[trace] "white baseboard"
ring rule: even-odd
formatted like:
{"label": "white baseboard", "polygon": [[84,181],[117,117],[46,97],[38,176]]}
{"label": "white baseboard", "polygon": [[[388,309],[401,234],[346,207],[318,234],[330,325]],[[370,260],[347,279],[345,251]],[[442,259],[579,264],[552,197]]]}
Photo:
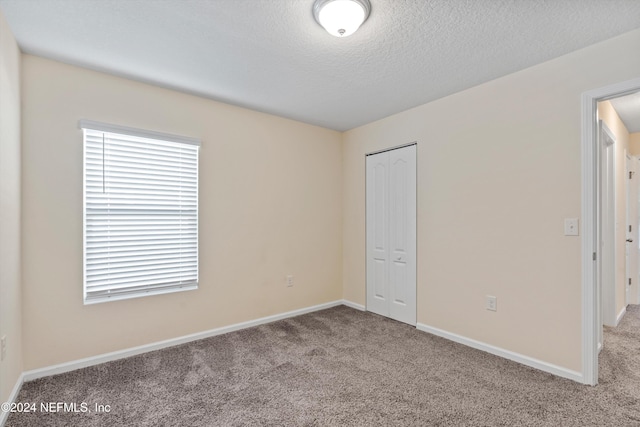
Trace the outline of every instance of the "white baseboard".
{"label": "white baseboard", "polygon": [[117,351],[72,361],[42,368],[27,371],[23,373],[23,381],[29,381],[44,377],[63,373],[99,364],[117,360],[141,354],[198,340],[235,331],[265,324],[292,317],[341,305],[349,305],[354,303],[348,303],[343,300],[339,300],[261,318],[188,335],[153,343]]}
{"label": "white baseboard", "polygon": [[366,310],[364,305],[363,305],[356,303],[344,299],[341,301],[343,305],[362,311],[364,311]]}
{"label": "white baseboard", "polygon": [[[8,403],[12,403],[16,402],[17,397],[24,381],[24,373],[22,373],[17,380],[11,392],[7,401]],[[9,412],[7,412],[0,410],[0,427],[4,426],[9,416]]]}
{"label": "white baseboard", "polygon": [[615,326],[617,327],[622,319],[626,313],[626,306],[622,308],[622,309],[618,314],[616,317]]}
{"label": "white baseboard", "polygon": [[464,345],[499,356],[533,368],[581,383],[584,383],[582,373],[571,370],[536,359],[517,353],[487,344],[433,327],[419,323],[416,326],[418,330],[426,332]]}

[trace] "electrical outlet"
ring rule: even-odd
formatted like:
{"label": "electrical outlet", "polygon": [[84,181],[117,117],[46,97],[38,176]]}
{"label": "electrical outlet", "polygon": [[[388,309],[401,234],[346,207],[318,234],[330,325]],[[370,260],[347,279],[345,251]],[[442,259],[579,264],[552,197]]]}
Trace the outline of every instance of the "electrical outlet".
{"label": "electrical outlet", "polygon": [[0,339],[0,361],[4,360],[6,356],[6,346],[7,348],[6,336],[2,336]]}
{"label": "electrical outlet", "polygon": [[486,297],[486,309],[492,311],[497,311],[497,297],[488,295]]}
{"label": "electrical outlet", "polygon": [[291,275],[287,275],[286,278],[286,283],[287,287],[293,287],[293,276]]}

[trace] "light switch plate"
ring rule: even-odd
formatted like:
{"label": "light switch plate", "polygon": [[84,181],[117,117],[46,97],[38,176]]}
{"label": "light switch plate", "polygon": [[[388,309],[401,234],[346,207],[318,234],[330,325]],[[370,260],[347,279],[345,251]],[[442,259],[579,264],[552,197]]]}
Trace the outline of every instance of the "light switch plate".
{"label": "light switch plate", "polygon": [[579,234],[579,223],[578,218],[565,218],[564,223],[564,232],[565,236],[578,236]]}
{"label": "light switch plate", "polygon": [[485,304],[485,306],[486,310],[493,311],[497,311],[497,297],[489,295],[486,295]]}

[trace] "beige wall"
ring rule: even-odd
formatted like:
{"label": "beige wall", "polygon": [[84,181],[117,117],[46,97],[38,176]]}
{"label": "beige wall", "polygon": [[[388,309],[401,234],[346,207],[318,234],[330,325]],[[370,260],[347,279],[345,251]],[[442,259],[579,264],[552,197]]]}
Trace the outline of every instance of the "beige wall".
{"label": "beige wall", "polygon": [[636,156],[640,156],[640,132],[636,133],[634,133],[630,134],[629,138],[630,144],[630,148],[632,155]]}
{"label": "beige wall", "polygon": [[21,220],[20,202],[21,196],[20,113],[20,52],[2,13],[0,11],[0,336],[6,336],[7,342],[6,358],[0,364],[0,402],[6,402],[22,371],[22,322],[20,277],[21,273],[21,244],[20,240]]}
{"label": "beige wall", "polygon": [[[631,156],[629,133],[610,102],[604,101],[598,103],[598,118],[604,122],[613,134],[616,141],[614,145],[616,178],[615,183],[615,190],[616,204],[615,209],[616,217],[615,221],[616,231],[616,284],[615,299],[616,305],[615,312],[617,316],[626,308],[626,260],[625,253],[626,249],[627,203],[627,188],[626,155]],[[637,199],[631,204],[632,216],[636,216]],[[636,245],[630,257],[633,261],[637,256]]]}
{"label": "beige wall", "polygon": [[[23,55],[23,125],[24,365],[27,370],[123,349],[340,299],[341,295],[342,238],[341,233],[342,200],[341,133],[35,57]],[[85,306],[82,302],[82,134],[76,125],[81,118],[163,132],[201,138],[199,206],[200,286],[199,290]],[[286,288],[285,275],[294,274],[294,287]]]}
{"label": "beige wall", "polygon": [[[640,31],[635,31],[556,59],[346,132],[343,145],[343,239],[343,290],[345,299],[365,304],[365,204],[364,155],[368,152],[414,141],[418,142],[418,322],[576,371],[581,370],[581,238],[562,235],[564,218],[581,216],[581,160],[580,156],[581,94],[585,91],[637,77],[640,66]],[[498,312],[485,311],[484,299],[487,294],[498,296]]]}

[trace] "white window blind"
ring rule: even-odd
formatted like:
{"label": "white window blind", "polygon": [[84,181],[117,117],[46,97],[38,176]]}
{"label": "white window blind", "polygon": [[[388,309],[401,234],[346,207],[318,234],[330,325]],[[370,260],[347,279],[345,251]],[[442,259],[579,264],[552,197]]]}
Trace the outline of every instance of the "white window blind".
{"label": "white window blind", "polygon": [[84,302],[89,303],[198,288],[198,163],[199,141],[192,139],[109,125],[82,120],[79,125],[84,131]]}

